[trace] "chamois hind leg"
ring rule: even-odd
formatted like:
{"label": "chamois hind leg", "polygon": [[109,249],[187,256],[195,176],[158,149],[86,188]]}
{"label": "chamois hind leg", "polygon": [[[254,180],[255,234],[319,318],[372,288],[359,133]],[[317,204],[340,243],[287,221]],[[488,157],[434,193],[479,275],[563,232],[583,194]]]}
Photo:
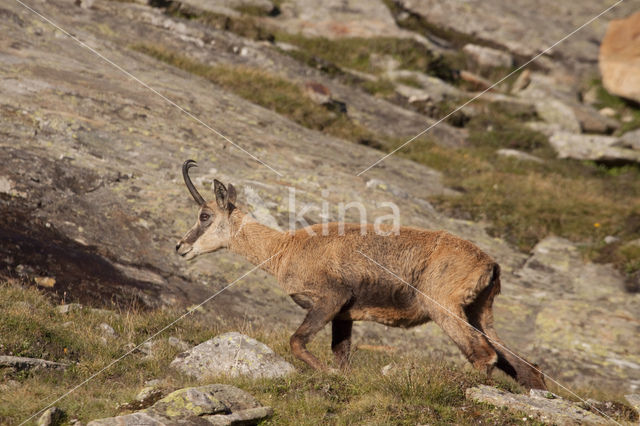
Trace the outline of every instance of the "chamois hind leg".
{"label": "chamois hind leg", "polygon": [[478,369],[488,374],[490,374],[497,361],[498,357],[497,353],[484,336],[476,330],[469,326],[467,316],[462,306],[447,306],[447,312],[440,307],[436,307],[431,317],[444,331],[454,342],[473,366]]}
{"label": "chamois hind leg", "polygon": [[323,327],[337,315],[345,301],[329,298],[314,301],[310,307],[304,320],[295,333],[291,336],[290,341],[291,350],[295,356],[316,370],[326,370],[326,368],[311,352],[307,350],[306,345],[316,333],[320,331]]}
{"label": "chamois hind leg", "polygon": [[472,325],[478,328],[489,337],[489,341],[499,356],[496,366],[523,386],[530,389],[546,389],[546,385],[544,381],[544,376],[538,369],[536,365],[529,362],[522,358],[506,347],[495,331],[493,324],[493,317],[492,306],[494,297],[500,292],[500,285],[499,278],[495,277],[493,282],[479,294],[477,299],[473,303],[467,307],[467,313],[470,319]]}
{"label": "chamois hind leg", "polygon": [[351,336],[353,321],[349,320],[332,319],[332,341],[331,346],[336,362],[341,369],[345,369],[349,364],[349,360],[351,341]]}

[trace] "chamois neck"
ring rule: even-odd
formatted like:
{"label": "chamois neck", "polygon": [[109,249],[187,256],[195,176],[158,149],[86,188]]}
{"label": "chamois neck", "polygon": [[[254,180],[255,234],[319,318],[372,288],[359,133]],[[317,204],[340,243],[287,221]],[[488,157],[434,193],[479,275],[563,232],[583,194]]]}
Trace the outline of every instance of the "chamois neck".
{"label": "chamois neck", "polygon": [[229,244],[230,250],[243,256],[252,263],[257,265],[272,257],[272,259],[262,265],[261,268],[273,274],[277,274],[278,267],[287,241],[287,234],[259,223],[248,215],[236,209],[231,214],[231,236]]}

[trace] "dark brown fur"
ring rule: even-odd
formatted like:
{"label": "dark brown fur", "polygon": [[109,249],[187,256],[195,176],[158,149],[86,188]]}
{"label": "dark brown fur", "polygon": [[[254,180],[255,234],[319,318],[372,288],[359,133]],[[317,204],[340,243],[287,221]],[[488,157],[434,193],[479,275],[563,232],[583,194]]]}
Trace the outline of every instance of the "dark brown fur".
{"label": "dark brown fur", "polygon": [[[347,224],[341,234],[338,223],[331,223],[323,236],[322,224],[292,232],[280,232],[253,221],[233,206],[234,198],[228,202],[211,202],[201,208],[217,216],[207,228],[198,223],[177,248],[181,255],[191,257],[225,247],[244,256],[255,265],[275,256],[261,267],[274,275],[282,287],[298,305],[307,310],[305,319],[290,339],[291,348],[296,357],[316,369],[326,368],[305,346],[327,323],[332,322],[332,347],[338,366],[348,366],[352,321],[368,320],[396,327],[412,327],[432,320],[440,326],[475,367],[490,374],[495,365],[526,387],[545,389],[543,375],[506,349],[493,328],[492,306],[494,297],[500,292],[500,268],[493,259],[471,243],[443,231],[432,231],[402,227],[397,235],[378,236],[370,224],[362,236],[360,225]],[[195,242],[189,241],[198,231],[202,236]],[[379,263],[399,278],[372,262],[367,256]]]}

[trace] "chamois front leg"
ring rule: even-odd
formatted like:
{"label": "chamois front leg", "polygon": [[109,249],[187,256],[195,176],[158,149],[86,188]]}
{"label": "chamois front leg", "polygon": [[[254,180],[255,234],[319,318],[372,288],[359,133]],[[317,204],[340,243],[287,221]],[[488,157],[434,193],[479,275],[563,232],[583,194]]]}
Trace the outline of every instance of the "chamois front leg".
{"label": "chamois front leg", "polygon": [[344,304],[343,298],[322,298],[324,299],[314,301],[301,325],[291,337],[290,342],[291,349],[294,355],[314,369],[325,371],[327,370],[326,366],[315,357],[311,352],[307,350],[306,345],[316,333],[320,331],[324,326],[336,316]]}
{"label": "chamois front leg", "polygon": [[351,342],[351,337],[353,321],[349,320],[345,320],[333,319],[332,324],[332,341],[331,346],[334,357],[337,364],[341,369],[345,369],[349,366],[349,361]]}

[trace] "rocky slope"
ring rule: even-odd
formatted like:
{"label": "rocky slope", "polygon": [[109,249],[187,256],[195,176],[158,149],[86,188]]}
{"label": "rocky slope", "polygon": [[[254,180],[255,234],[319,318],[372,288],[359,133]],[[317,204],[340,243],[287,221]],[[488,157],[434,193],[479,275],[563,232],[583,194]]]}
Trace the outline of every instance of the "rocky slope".
{"label": "rocky slope", "polygon": [[[403,225],[447,230],[477,243],[500,262],[504,270],[503,291],[496,304],[497,329],[512,348],[540,364],[544,371],[566,384],[637,392],[640,385],[640,294],[624,293],[622,276],[610,266],[584,263],[573,243],[552,236],[542,242],[528,255],[487,234],[485,225],[447,218],[433,209],[427,200],[434,195],[453,192],[442,184],[439,173],[394,155],[359,177],[357,173],[381,157],[381,152],[302,127],[277,114],[249,102],[205,80],[131,49],[142,40],[173,47],[206,63],[240,64],[268,69],[296,82],[318,81],[347,102],[350,117],[374,131],[407,138],[434,122],[414,110],[382,100],[292,60],[270,45],[163,14],[162,10],[143,5],[98,0],[89,8],[76,7],[71,0],[50,0],[32,5],[42,14],[167,98],[160,97],[16,2],[4,2],[0,9],[0,26],[4,36],[0,41],[0,114],[1,274],[54,279],[52,290],[62,297],[96,305],[134,303],[149,307],[197,304],[250,269],[247,262],[229,253],[216,253],[186,264],[174,254],[175,243],[195,219],[195,208],[182,183],[179,166],[187,157],[196,159],[200,166],[195,174],[197,185],[208,185],[214,177],[238,187],[240,201],[259,218],[287,228],[289,188],[295,188],[298,208],[306,203],[319,207],[305,216],[310,223],[320,221],[320,206],[326,201],[335,220],[339,202],[363,202],[370,217],[389,213],[382,203],[389,200],[400,206]],[[204,306],[212,317],[233,315],[293,329],[304,315],[265,273],[255,271]],[[427,351],[460,360],[457,350],[433,324],[406,331],[359,323],[356,343],[393,346],[408,350]],[[553,83],[535,77],[519,98],[542,111],[544,91]],[[465,131],[442,124],[430,136],[440,143],[465,143]],[[230,143],[175,107],[175,103],[230,139]],[[559,103],[576,100],[555,91]],[[568,116],[575,117],[575,109],[560,107]],[[545,128],[560,115],[552,112]],[[244,150],[259,158],[267,167],[248,156]]]}
{"label": "rocky slope", "polygon": [[[560,3],[548,0],[537,3],[535,8],[525,0],[512,1],[507,4],[500,1],[467,2],[462,0],[449,1],[445,2],[436,0],[397,0],[398,4],[409,13],[413,13],[422,17],[431,25],[504,48],[521,58],[525,58],[540,53],[615,4],[615,2],[583,1],[578,4]],[[622,2],[579,32],[544,55],[538,65],[552,69],[567,66],[579,72],[592,71],[597,64],[599,42],[604,35],[609,20],[626,16],[635,10],[636,6],[631,2]]]}

